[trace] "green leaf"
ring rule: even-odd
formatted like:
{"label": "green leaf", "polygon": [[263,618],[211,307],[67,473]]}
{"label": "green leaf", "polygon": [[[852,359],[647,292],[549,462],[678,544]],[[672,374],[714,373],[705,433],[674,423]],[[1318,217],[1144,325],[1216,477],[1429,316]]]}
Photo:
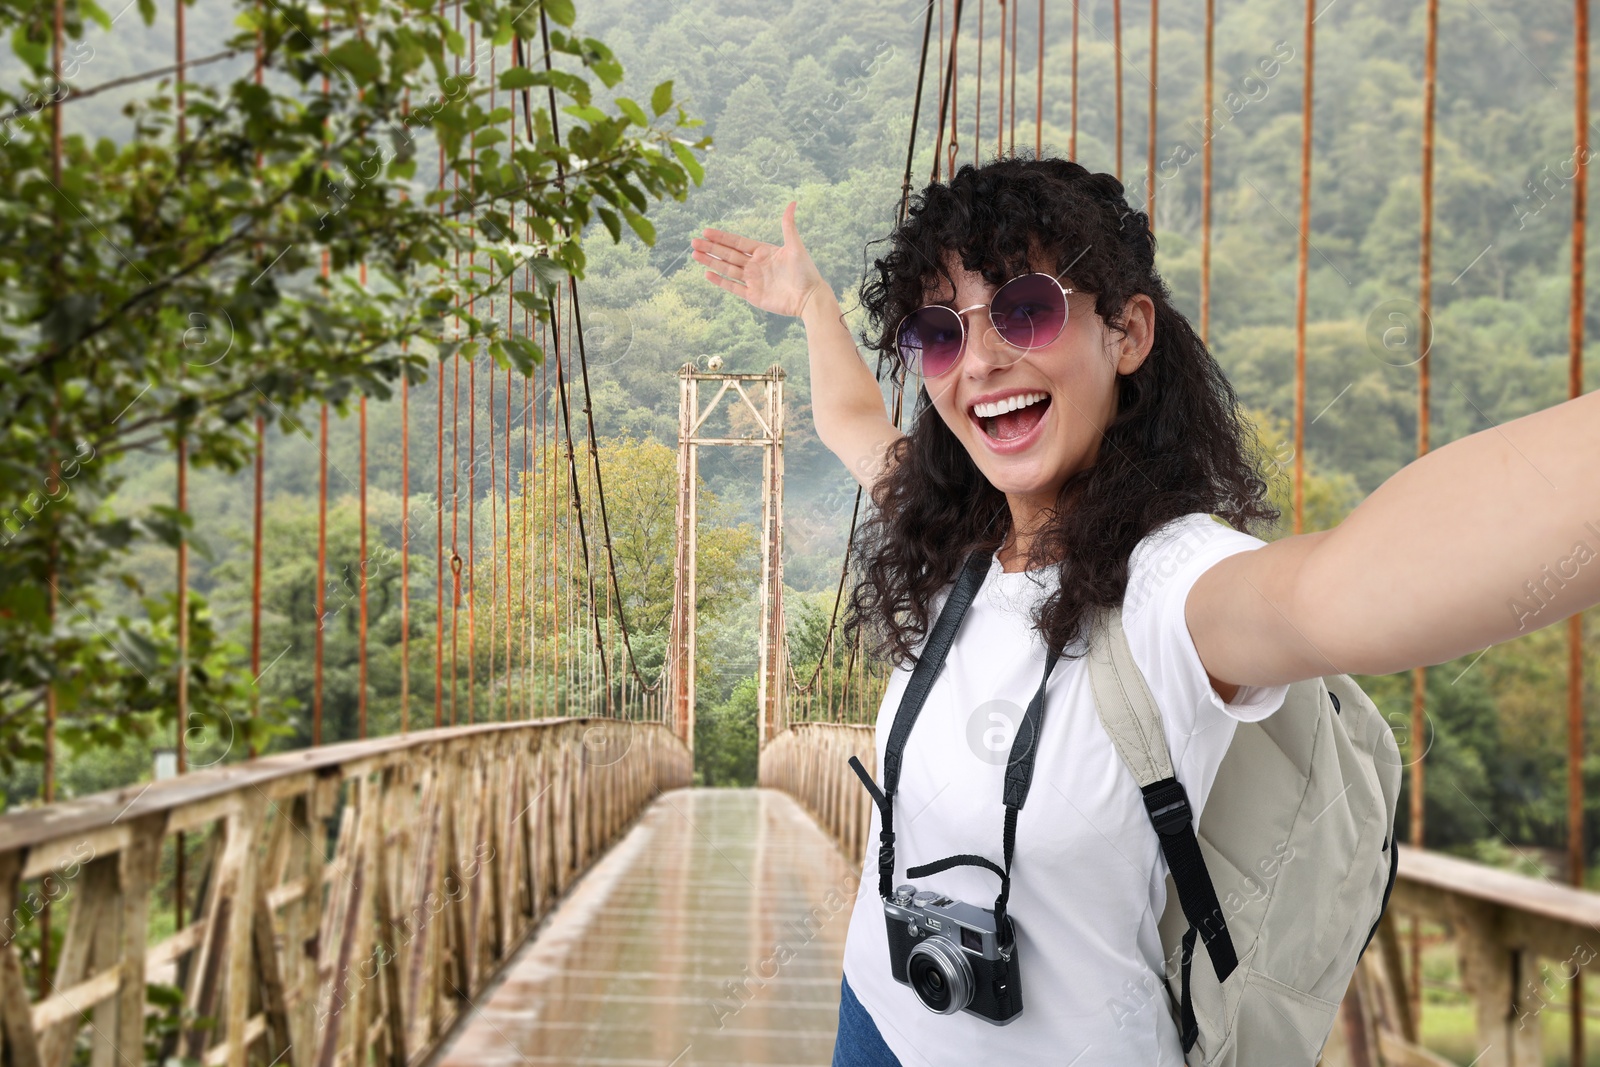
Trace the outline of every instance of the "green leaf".
{"label": "green leaf", "polygon": [[45,620],[48,616],[48,601],[43,591],[35,587],[19,584],[11,588],[0,599],[0,603],[5,606],[10,617],[23,622],[35,623]]}
{"label": "green leaf", "polygon": [[648,200],[645,194],[620,177],[614,180],[617,187],[634,205],[638,212],[643,213],[648,209]]}
{"label": "green leaf", "polygon": [[703,184],[704,170],[702,166],[694,157],[688,146],[674,139],[671,144],[674,153],[684,168],[689,174],[697,186]]}
{"label": "green leaf", "polygon": [[618,97],[615,102],[618,108],[625,114],[637,125],[644,127],[650,126],[650,120],[639,105],[631,99],[623,97]]}
{"label": "green leaf", "polygon": [[164,506],[158,506],[152,509],[152,513],[144,518],[143,524],[147,532],[169,547],[176,548],[183,539],[181,525],[176,516],[175,509]]}
{"label": "green leaf", "polygon": [[673,95],[672,91],[673,81],[668,80],[659,84],[652,93],[651,104],[655,116],[660,116],[672,105]]}
{"label": "green leaf", "polygon": [[531,259],[528,264],[532,269],[536,278],[542,286],[548,290],[565,281],[568,276],[568,272],[562,264],[548,256],[536,256]]}
{"label": "green leaf", "polygon": [[609,116],[595,107],[587,105],[570,105],[561,109],[565,113],[583,119],[592,125],[597,125],[608,121]]}
{"label": "green leaf", "polygon": [[101,294],[97,292],[68,292],[50,304],[40,322],[41,334],[51,342],[64,348],[75,343],[92,324],[98,315],[101,302]]}
{"label": "green leaf", "polygon": [[392,64],[397,73],[406,73],[420,68],[426,59],[426,50],[423,43],[413,31],[402,27],[396,31],[391,47]]}
{"label": "green leaf", "polygon": [[165,985],[157,983],[148,983],[146,987],[147,1000],[151,1003],[167,1007],[175,1007],[182,1004],[184,997],[183,991],[175,986]]}
{"label": "green leaf", "polygon": [[[513,18],[512,23],[516,35],[527,42],[537,39],[540,34],[540,22],[534,4],[528,4]],[[553,31],[551,35],[553,39],[558,36],[558,32]]]}
{"label": "green leaf", "polygon": [[382,61],[372,44],[362,38],[350,38],[328,53],[329,60],[359,85],[371,84],[382,73]]}
{"label": "green leaf", "polygon": [[544,84],[544,80],[539,76],[543,73],[526,67],[515,66],[505,70],[500,74],[499,87],[504,90],[514,90],[532,87],[537,85]]}
{"label": "green leaf", "polygon": [[582,78],[569,72],[554,70],[548,72],[519,67],[513,67],[502,73],[500,79],[500,87],[508,91],[541,86],[553,86],[582,105],[587,105],[590,100],[590,87]]}
{"label": "green leaf", "polygon": [[504,129],[497,127],[479,131],[473,138],[473,148],[481,149],[501,142],[507,139],[507,135]]}
{"label": "green leaf", "polygon": [[633,211],[625,210],[624,215],[634,231],[646,245],[653,246],[655,242],[655,231],[652,224],[642,215]]}
{"label": "green leaf", "polygon": [[510,334],[504,340],[503,348],[517,368],[525,376],[531,374],[535,366],[543,363],[543,353],[541,348],[529,339]]}
{"label": "green leaf", "polygon": [[80,0],[80,10],[104,30],[110,31],[112,27],[112,21],[110,17],[99,5],[91,0]]}
{"label": "green leaf", "polygon": [[30,38],[27,25],[18,25],[13,31],[11,39],[11,50],[32,69],[37,73],[44,73],[47,69],[47,52],[43,39],[35,40]]}
{"label": "green leaf", "polygon": [[616,214],[608,208],[601,206],[596,208],[597,213],[611,235],[614,242],[619,242],[621,234],[621,224]]}
{"label": "green leaf", "polygon": [[558,23],[569,28],[573,26],[576,14],[573,0],[544,0],[543,6],[549,17]]}

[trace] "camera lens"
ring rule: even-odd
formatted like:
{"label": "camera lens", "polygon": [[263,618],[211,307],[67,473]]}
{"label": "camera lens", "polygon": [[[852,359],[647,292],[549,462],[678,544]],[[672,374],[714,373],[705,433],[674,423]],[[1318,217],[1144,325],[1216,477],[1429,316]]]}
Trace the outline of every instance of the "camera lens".
{"label": "camera lens", "polygon": [[926,1007],[939,1014],[952,1014],[967,1007],[971,1002],[974,987],[971,969],[961,950],[943,936],[932,936],[923,940],[913,947],[907,958],[908,978],[915,993]]}

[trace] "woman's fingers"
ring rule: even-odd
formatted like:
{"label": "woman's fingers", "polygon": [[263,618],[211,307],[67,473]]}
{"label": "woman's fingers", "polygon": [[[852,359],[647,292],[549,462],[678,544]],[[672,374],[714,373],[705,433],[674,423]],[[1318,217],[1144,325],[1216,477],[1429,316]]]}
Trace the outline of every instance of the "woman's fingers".
{"label": "woman's fingers", "polygon": [[785,244],[797,246],[803,249],[804,245],[799,235],[795,219],[796,201],[790,201],[786,207],[781,222],[781,226],[785,239]]}
{"label": "woman's fingers", "polygon": [[720,287],[730,291],[737,292],[744,288],[743,284],[725,278],[708,269],[705,273],[707,279]]}
{"label": "woman's fingers", "polygon": [[691,239],[691,246],[695,251],[731,264],[744,264],[754,257],[731,247],[702,239]]}
{"label": "woman's fingers", "polygon": [[745,270],[744,266],[713,255],[705,250],[696,248],[692,254],[697,261],[712,267],[719,272],[741,281],[744,280]]}
{"label": "woman's fingers", "polygon": [[800,238],[795,222],[796,202],[791,201],[783,213],[783,244],[772,244],[711,227],[704,228],[702,237],[691,239],[691,256],[697,262],[708,269],[705,277],[721,288],[736,293],[761,310],[795,317],[805,310],[809,293],[820,279]]}
{"label": "woman's fingers", "polygon": [[707,228],[703,230],[703,239],[713,244],[724,245],[735,251],[748,255],[752,255],[762,246],[762,242],[733,233],[712,228]]}

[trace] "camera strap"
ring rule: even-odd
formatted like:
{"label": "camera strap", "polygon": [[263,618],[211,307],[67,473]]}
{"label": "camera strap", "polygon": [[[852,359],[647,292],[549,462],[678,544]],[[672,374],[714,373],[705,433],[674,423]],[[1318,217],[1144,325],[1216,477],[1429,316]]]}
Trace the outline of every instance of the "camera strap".
{"label": "camera strap", "polygon": [[[891,899],[894,864],[893,797],[897,790],[905,744],[952,645],[955,633],[988,573],[994,552],[979,548],[969,556],[930,633],[905,690],[886,747],[883,770],[884,785],[881,791],[855,755],[848,761],[880,810],[879,892],[882,899]],[[1017,730],[1008,759],[1003,795],[1006,811],[1003,833],[1004,868],[981,856],[964,853],[907,869],[907,877],[918,878],[963,865],[979,866],[999,875],[1001,886],[994,910],[997,931],[1006,944],[1011,942],[1011,928],[1005,915],[1010,890],[1009,870],[1013,856],[1017,814],[1024,803],[1031,784],[1038,733],[1041,728],[1046,684],[1059,655],[1050,649],[1041,681]]]}

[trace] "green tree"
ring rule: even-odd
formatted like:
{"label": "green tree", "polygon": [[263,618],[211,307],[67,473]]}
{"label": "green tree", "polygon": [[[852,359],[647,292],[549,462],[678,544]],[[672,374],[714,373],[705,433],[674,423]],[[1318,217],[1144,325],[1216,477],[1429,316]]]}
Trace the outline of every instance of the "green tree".
{"label": "green tree", "polygon": [[[1294,453],[1292,436],[1287,422],[1263,410],[1247,413],[1256,427],[1258,455],[1262,463],[1261,472],[1268,482],[1270,502],[1281,512],[1269,540],[1293,533],[1293,475]],[[1360,502],[1361,492],[1349,474],[1337,473],[1327,474],[1308,456],[1306,460],[1304,516],[1304,532],[1332,529]]]}
{"label": "green tree", "polygon": [[767,86],[758,75],[752,75],[729,94],[726,107],[715,128],[720,149],[731,153],[744,151],[758,137],[771,135],[784,129],[784,122]]}
{"label": "green tree", "polygon": [[[63,110],[78,105],[76,57],[89,21],[109,29],[111,19],[94,0],[67,4],[62,65],[52,63],[52,3],[30,0],[0,6],[22,87],[0,91],[0,296],[6,322],[0,344],[0,508],[8,544],[0,566],[0,767],[40,756],[47,689],[65,724],[115,721],[145,701],[146,677],[107,649],[132,642],[138,623],[105,616],[97,589],[141,536],[177,545],[192,529],[190,516],[163,506],[136,521],[102,506],[119,482],[119,460],[140,450],[185,447],[190,464],[238,470],[254,452],[258,418],[286,426],[301,405],[320,401],[346,412],[358,395],[386,399],[401,375],[418,383],[431,361],[483,351],[526,374],[544,353],[480,311],[488,294],[506,291],[543,323],[557,284],[585,273],[581,233],[595,219],[618,241],[624,224],[648,245],[650,199],[682,198],[703,173],[685,131],[700,124],[677,107],[671,82],[655,85],[645,106],[619,95],[610,111],[596,105],[590,78],[618,87],[623,67],[603,42],[575,33],[572,0],[512,4],[473,0],[476,51],[437,8],[419,0],[265,4],[235,0],[238,30],[226,45],[246,55],[259,46],[264,77],[183,86],[183,109],[169,81],[129,106],[124,140],[57,134]],[[229,707],[228,680],[193,646],[187,660],[193,709]],[[533,106],[549,90],[569,101],[558,116]],[[492,82],[485,68],[495,49],[512,53]],[[531,53],[548,29],[547,72]],[[418,182],[419,163],[441,167]],[[191,642],[208,638],[191,618]],[[139,2],[147,24],[156,6]]]}
{"label": "green tree", "polygon": [[[600,442],[599,452],[619,584],[630,628],[646,633],[665,630],[669,622],[676,578],[677,451],[647,439],[609,438]],[[757,546],[756,530],[748,524],[724,525],[726,508],[701,482],[698,505],[701,522],[697,535],[696,610],[701,619],[717,618],[748,598],[753,582],[751,569]]]}
{"label": "green tree", "polygon": [[[314,551],[275,554],[272,567],[264,575],[263,671],[260,690],[289,710],[287,747],[302,747],[312,742],[316,676],[314,651],[318,626],[316,556]],[[349,495],[329,504],[326,577],[321,618],[323,654],[321,741],[327,743],[360,737],[360,631],[362,562],[357,501]],[[399,550],[384,543],[379,529],[370,529],[366,585],[368,623],[366,688],[369,736],[394,732],[399,727]],[[266,515],[266,538],[274,544],[316,545],[317,511],[314,500],[280,497]],[[413,590],[411,601],[412,650],[414,658],[427,657],[423,663],[413,663],[413,678],[431,675],[432,643],[421,638],[432,630],[433,598]]]}
{"label": "green tree", "polygon": [[[539,694],[534,703],[546,713],[580,705],[589,696],[563,688],[568,673],[599,680],[609,669],[615,707],[620,707],[622,676],[614,666],[601,667],[597,658],[579,673],[542,665],[565,663],[573,657],[593,657],[595,615],[607,651],[618,655],[625,636],[644,685],[654,685],[665,661],[676,579],[677,452],[653,440],[619,437],[597,440],[606,506],[603,530],[598,495],[586,464],[588,446],[581,439],[573,455],[583,496],[584,525],[581,538],[570,499],[572,472],[564,443],[551,444],[538,453],[539,478],[529,478],[512,495],[509,524],[480,530],[475,561],[477,598],[464,598],[455,625],[466,634],[468,612],[475,612],[474,703],[489,695],[488,685],[523,686],[520,664],[510,671],[486,637],[527,626],[535,642],[532,656]],[[729,509],[700,481],[697,580],[697,686],[705,687],[715,679],[717,661],[712,649],[716,624],[751,596],[757,539],[753,525],[734,523]],[[491,597],[489,592],[504,580],[509,565],[509,589],[528,590],[526,607],[522,595]],[[465,687],[467,648],[459,647],[458,686]],[[523,552],[521,533],[526,517],[531,539],[528,553]],[[620,613],[610,585],[610,564],[614,562]],[[478,504],[479,523],[487,524],[487,501]],[[413,642],[413,676],[418,670],[418,642]],[[607,529],[613,550],[608,561],[604,538]],[[413,627],[419,597],[413,589]],[[514,532],[509,544],[501,529]]]}
{"label": "green tree", "polygon": [[759,757],[757,741],[758,685],[755,676],[749,676],[736,683],[727,699],[699,711],[695,724],[695,763],[700,785],[747,787],[756,785]]}

